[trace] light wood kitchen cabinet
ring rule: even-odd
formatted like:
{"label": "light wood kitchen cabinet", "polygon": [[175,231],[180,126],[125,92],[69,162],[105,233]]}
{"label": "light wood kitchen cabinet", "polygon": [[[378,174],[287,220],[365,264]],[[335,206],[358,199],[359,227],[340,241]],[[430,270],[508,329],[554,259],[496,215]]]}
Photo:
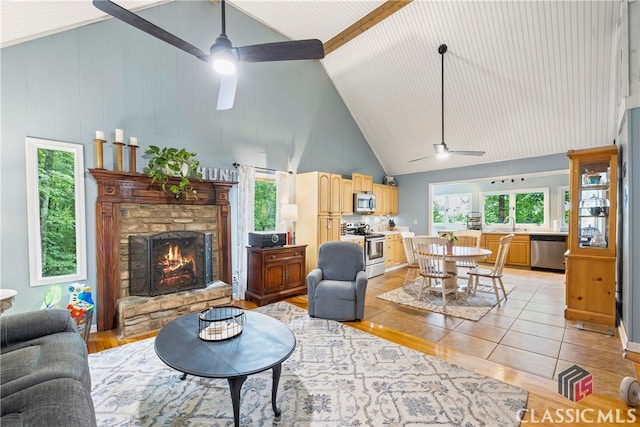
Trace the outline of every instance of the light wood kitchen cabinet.
{"label": "light wood kitchen cabinet", "polygon": [[530,267],[530,235],[515,235],[511,243],[508,255],[506,262],[509,265],[515,266]]}
{"label": "light wood kitchen cabinet", "polygon": [[296,295],[305,294],[307,290],[306,285],[305,260],[306,245],[263,248],[255,247],[247,247],[247,284],[246,299],[255,303],[260,306],[287,298]]}
{"label": "light wood kitchen cabinet", "polygon": [[341,192],[342,194],[341,213],[349,215],[353,213],[353,181],[349,179],[342,178],[342,188]]}
{"label": "light wood kitchen cabinet", "polygon": [[616,145],[580,150],[570,150],[567,154],[570,160],[570,195],[571,207],[569,225],[568,249],[565,256],[566,299],[565,318],[595,323],[614,327],[616,322],[616,229],[618,165],[618,150]]}
{"label": "light wood kitchen cabinet", "polygon": [[297,243],[308,245],[306,256],[306,272],[310,271],[317,266],[318,249],[320,245],[326,241],[340,240],[340,220],[342,196],[342,179],[341,175],[319,172],[309,172],[296,175],[296,202],[298,206],[299,218],[295,225]]}
{"label": "light wood kitchen cabinet", "polygon": [[374,183],[373,186],[373,193],[376,197],[376,208],[374,214],[377,215],[383,215],[383,214],[385,207],[383,206],[384,202],[384,195],[383,193],[385,185]]}
{"label": "light wood kitchen cabinet", "polygon": [[406,263],[406,256],[404,250],[403,239],[401,233],[393,233],[385,236],[385,268],[386,268],[401,264]]}
{"label": "light wood kitchen cabinet", "polygon": [[[318,238],[319,244],[328,241],[333,241],[340,240],[340,216],[318,216]],[[315,264],[313,267],[315,268]]]}
{"label": "light wood kitchen cabinet", "polygon": [[[524,267],[530,267],[530,236],[527,234],[516,234],[512,240],[505,263],[506,265]],[[481,239],[481,246],[492,251],[491,255],[483,262],[493,263],[495,262],[500,243],[500,238],[508,234],[502,234],[484,233]]]}
{"label": "light wood kitchen cabinet", "polygon": [[388,207],[389,211],[389,215],[398,215],[399,211],[399,190],[397,186],[386,186],[389,187],[389,203]]}
{"label": "light wood kitchen cabinet", "polygon": [[399,212],[398,206],[399,202],[398,192],[398,188],[399,187],[373,183],[373,192],[376,197],[376,210],[374,214],[379,215],[397,215]]}
{"label": "light wood kitchen cabinet", "polygon": [[318,208],[317,213],[320,215],[327,215],[340,214],[341,210],[342,194],[341,196],[342,179],[341,175],[319,172],[311,172],[311,174],[317,174],[318,198]]}
{"label": "light wood kitchen cabinet", "polygon": [[353,192],[359,193],[364,192],[373,192],[373,180],[372,176],[356,173],[352,173],[353,188]]}
{"label": "light wood kitchen cabinet", "polygon": [[345,235],[340,237],[340,240],[353,242],[359,244],[363,249],[364,251],[365,245],[365,241],[364,236],[350,235]]}

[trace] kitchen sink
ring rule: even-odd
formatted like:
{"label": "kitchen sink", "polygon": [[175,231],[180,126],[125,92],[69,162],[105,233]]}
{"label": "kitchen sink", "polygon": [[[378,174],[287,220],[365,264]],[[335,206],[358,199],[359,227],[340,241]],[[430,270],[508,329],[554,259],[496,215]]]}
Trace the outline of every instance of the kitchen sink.
{"label": "kitchen sink", "polygon": [[510,227],[496,227],[492,228],[488,228],[482,231],[488,232],[501,233],[514,233],[523,232],[527,230],[525,229],[516,229],[515,231]]}

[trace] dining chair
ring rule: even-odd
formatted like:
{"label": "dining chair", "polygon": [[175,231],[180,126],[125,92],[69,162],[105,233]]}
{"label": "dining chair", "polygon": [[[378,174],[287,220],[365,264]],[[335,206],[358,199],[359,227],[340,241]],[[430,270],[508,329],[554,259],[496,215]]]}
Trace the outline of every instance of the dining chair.
{"label": "dining chair", "polygon": [[[479,281],[480,277],[489,278],[492,280],[493,293],[495,293],[497,305],[500,306],[500,299],[496,280],[497,280],[502,290],[505,300],[508,299],[502,278],[504,266],[511,242],[514,236],[514,233],[501,237],[494,265],[492,269],[482,269],[477,267],[467,271],[468,279],[467,287],[465,291],[465,295],[468,295],[471,291],[474,295],[478,291]],[[489,289],[489,284],[485,286]],[[491,292],[488,290],[484,292]]]}
{"label": "dining chair", "polygon": [[405,280],[403,286],[410,283],[409,278],[411,275],[411,281],[415,281],[417,277],[418,267],[417,260],[414,254],[413,241],[415,235],[411,235],[403,237],[403,245],[405,254],[407,261],[407,271],[405,276]]}
{"label": "dining chair", "polygon": [[[480,248],[482,232],[481,230],[459,230],[454,232],[454,234],[457,238],[456,244],[462,246],[466,246]],[[458,260],[455,264],[459,267],[476,268],[478,265],[476,260]]]}
{"label": "dining chair", "polygon": [[[414,237],[412,241],[414,249],[414,255],[417,261],[419,274],[423,278],[418,295],[419,300],[423,290],[442,293],[443,308],[446,307],[446,295],[450,293],[454,293],[457,299],[458,295],[456,280],[457,272],[447,271],[445,267],[446,247],[447,240],[442,237]],[[454,286],[447,288],[448,279],[453,279]]]}

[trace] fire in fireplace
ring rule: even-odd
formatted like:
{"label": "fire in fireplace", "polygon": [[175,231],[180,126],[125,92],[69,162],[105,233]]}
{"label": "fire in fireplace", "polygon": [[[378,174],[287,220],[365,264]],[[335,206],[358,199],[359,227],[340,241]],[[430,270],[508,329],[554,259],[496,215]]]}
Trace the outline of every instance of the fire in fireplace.
{"label": "fire in fireplace", "polygon": [[150,296],[173,293],[186,290],[206,287],[213,280],[212,273],[212,233],[203,233],[191,231],[172,231],[153,235],[129,236],[129,295]]}

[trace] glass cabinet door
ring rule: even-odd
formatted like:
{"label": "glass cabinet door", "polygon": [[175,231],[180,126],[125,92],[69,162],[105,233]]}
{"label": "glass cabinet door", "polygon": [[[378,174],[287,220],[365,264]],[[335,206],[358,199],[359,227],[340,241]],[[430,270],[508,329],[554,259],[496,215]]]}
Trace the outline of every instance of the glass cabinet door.
{"label": "glass cabinet door", "polygon": [[581,253],[592,256],[615,256],[616,248],[617,178],[617,147],[613,145],[594,149],[574,150],[569,151],[571,173],[570,184],[570,200],[569,251],[574,254]]}
{"label": "glass cabinet door", "polygon": [[609,217],[611,205],[609,187],[611,174],[609,161],[580,161],[579,166],[580,176],[578,188],[578,215],[577,222],[579,242],[577,247],[584,248],[597,248],[606,249],[610,243]]}

